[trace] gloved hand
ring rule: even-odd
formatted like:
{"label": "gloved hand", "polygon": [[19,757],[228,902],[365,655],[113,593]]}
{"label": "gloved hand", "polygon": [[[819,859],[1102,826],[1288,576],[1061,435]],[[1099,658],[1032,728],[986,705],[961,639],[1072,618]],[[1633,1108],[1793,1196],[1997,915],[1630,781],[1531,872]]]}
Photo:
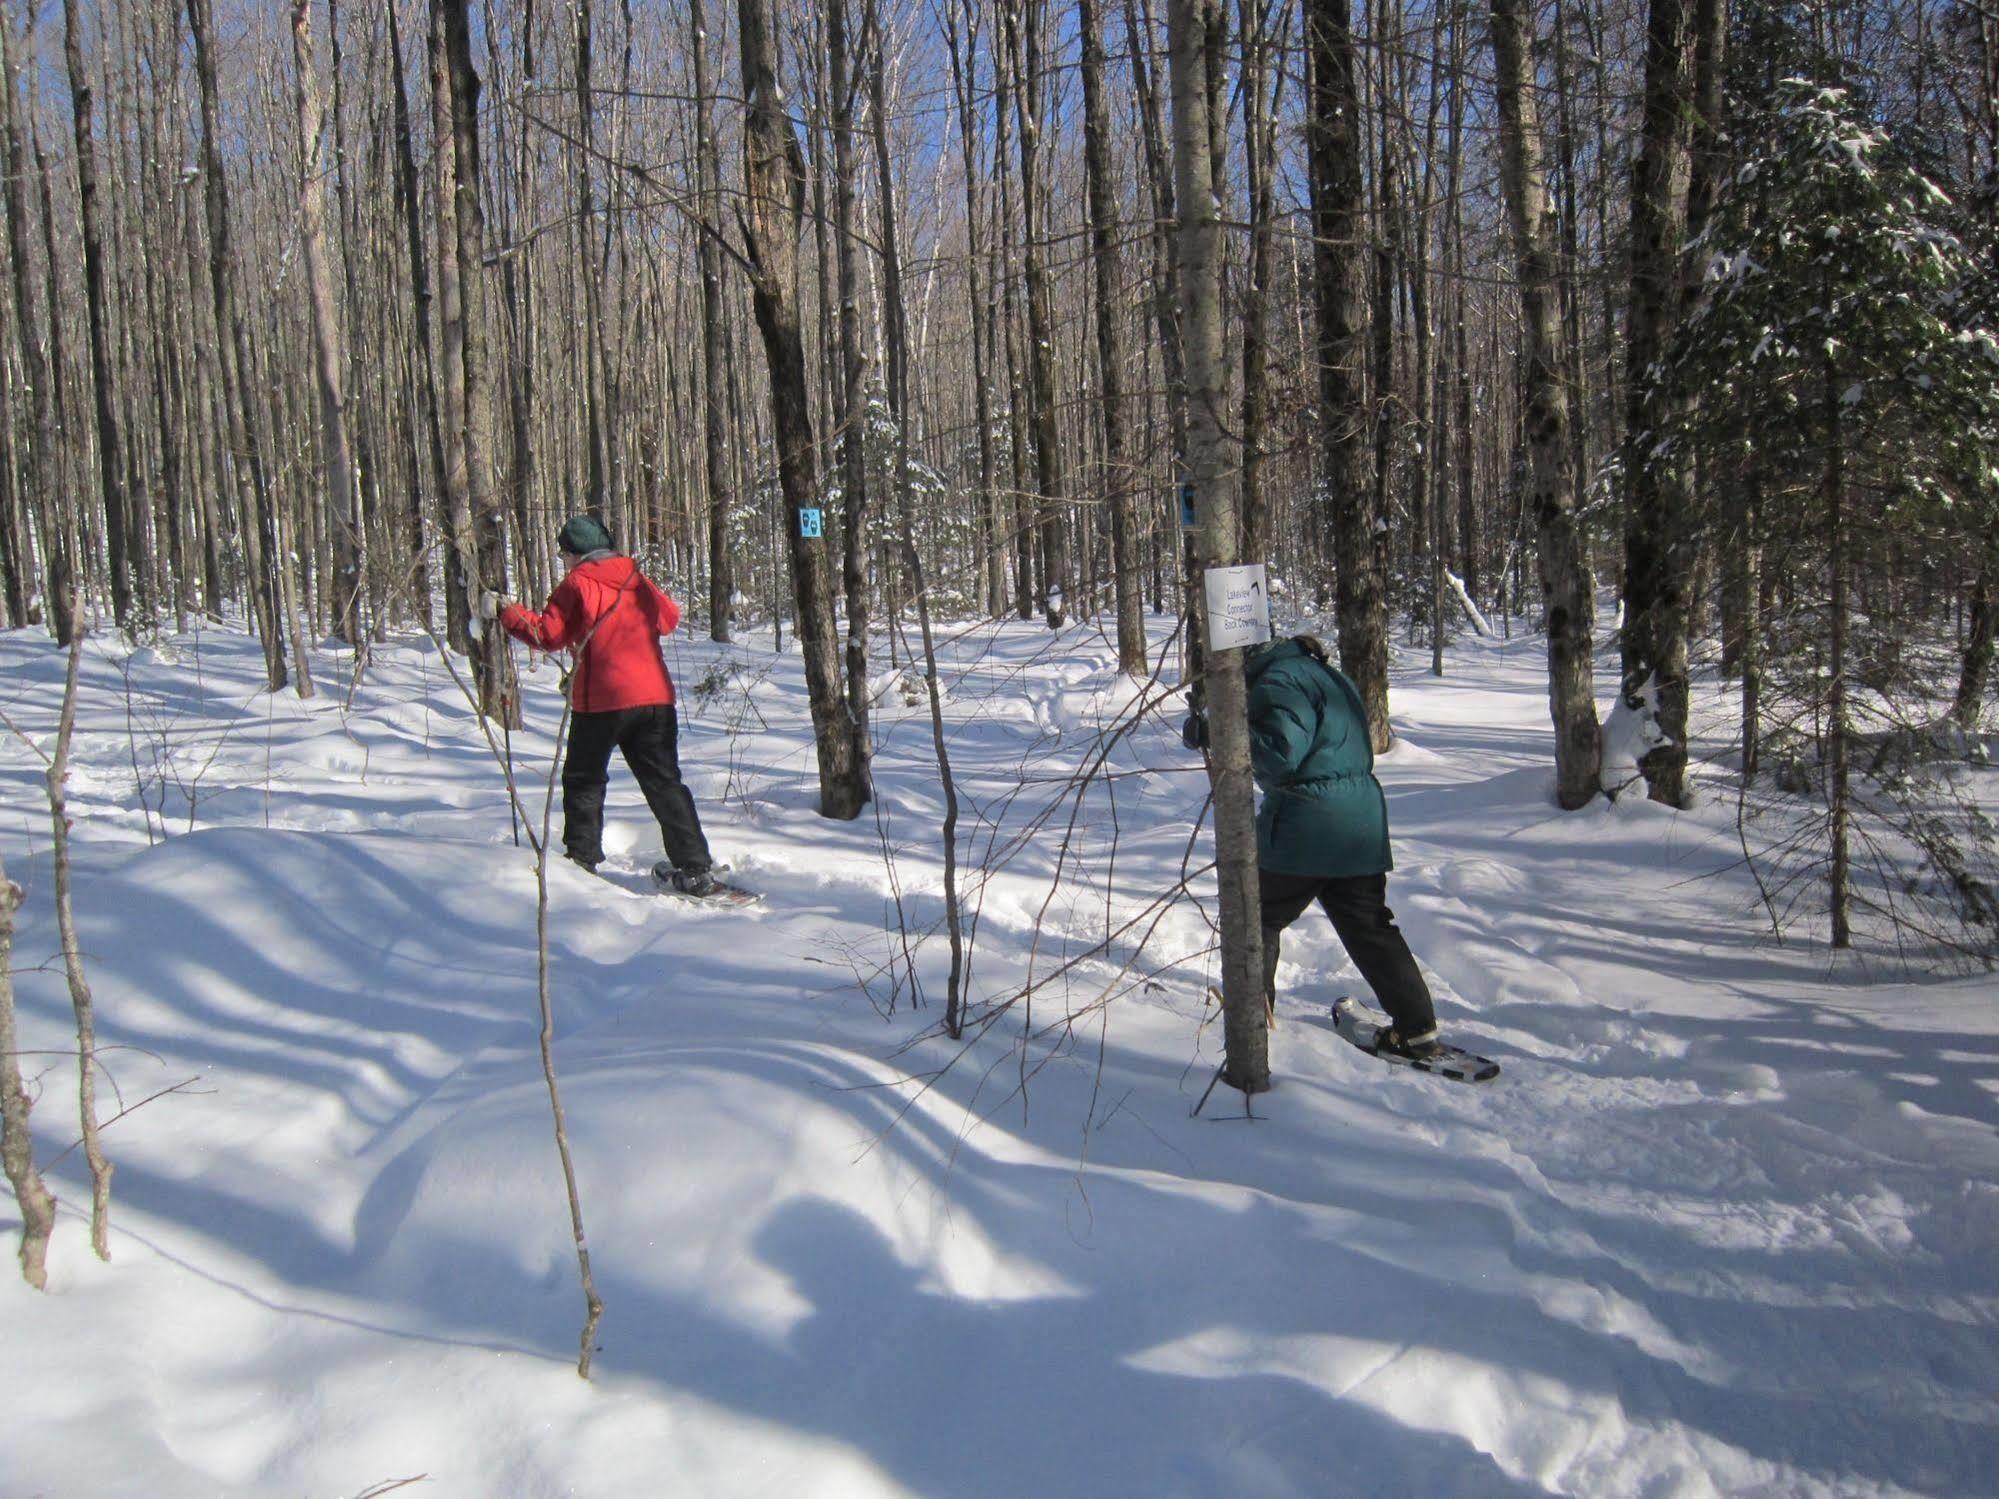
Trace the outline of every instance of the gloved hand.
{"label": "gloved hand", "polygon": [[1209,730],[1206,714],[1198,710],[1190,713],[1183,725],[1182,737],[1184,746],[1191,751],[1205,750],[1209,744]]}
{"label": "gloved hand", "polygon": [[481,592],[478,602],[478,616],[485,620],[495,620],[507,601],[502,594],[490,590]]}

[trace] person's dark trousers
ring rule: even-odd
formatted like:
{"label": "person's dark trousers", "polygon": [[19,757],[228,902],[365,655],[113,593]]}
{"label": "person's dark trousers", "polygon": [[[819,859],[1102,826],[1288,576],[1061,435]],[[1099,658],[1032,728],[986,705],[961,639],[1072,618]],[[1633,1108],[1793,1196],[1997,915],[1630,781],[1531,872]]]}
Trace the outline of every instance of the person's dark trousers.
{"label": "person's dark trousers", "polygon": [[1423,1036],[1436,1027],[1432,996],[1385,900],[1386,876],[1336,877],[1301,876],[1265,870],[1260,873],[1260,901],[1264,951],[1266,995],[1274,1000],[1275,976],[1281,934],[1315,899],[1327,913],[1343,946],[1397,1028],[1406,1036]]}
{"label": "person's dark trousers", "polygon": [[677,711],[672,705],[660,704],[604,712],[572,714],[563,778],[564,847],[569,858],[591,867],[601,861],[603,814],[610,756],[614,747],[622,753],[660,826],[667,856],[676,870],[705,870],[713,864],[693,799],[681,779],[677,753]]}

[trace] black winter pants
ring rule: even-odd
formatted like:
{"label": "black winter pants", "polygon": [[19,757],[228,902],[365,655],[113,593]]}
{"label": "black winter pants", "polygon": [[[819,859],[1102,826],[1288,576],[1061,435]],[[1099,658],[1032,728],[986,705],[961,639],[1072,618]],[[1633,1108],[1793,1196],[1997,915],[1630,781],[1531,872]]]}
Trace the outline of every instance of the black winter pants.
{"label": "black winter pants", "polygon": [[1406,1036],[1419,1037],[1435,1029],[1433,998],[1385,900],[1386,876],[1338,877],[1301,876],[1265,870],[1260,873],[1260,898],[1266,994],[1274,1002],[1276,969],[1281,933],[1316,899],[1328,915],[1343,946],[1397,1028]]}
{"label": "black winter pants", "polygon": [[666,855],[676,870],[709,869],[712,861],[693,798],[681,779],[677,754],[677,711],[672,705],[663,704],[608,711],[573,714],[562,777],[565,851],[571,859],[593,866],[602,860],[603,811],[611,751],[618,748],[633,773],[661,829]]}

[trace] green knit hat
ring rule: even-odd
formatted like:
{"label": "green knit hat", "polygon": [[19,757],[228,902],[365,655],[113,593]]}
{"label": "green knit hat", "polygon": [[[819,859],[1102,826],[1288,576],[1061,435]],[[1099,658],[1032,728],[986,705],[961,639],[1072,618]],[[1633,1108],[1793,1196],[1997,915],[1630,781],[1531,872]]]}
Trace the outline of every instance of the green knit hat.
{"label": "green knit hat", "polygon": [[577,515],[568,520],[558,535],[558,546],[563,552],[579,556],[586,555],[592,552],[612,549],[613,543],[610,534],[602,522],[589,515]]}

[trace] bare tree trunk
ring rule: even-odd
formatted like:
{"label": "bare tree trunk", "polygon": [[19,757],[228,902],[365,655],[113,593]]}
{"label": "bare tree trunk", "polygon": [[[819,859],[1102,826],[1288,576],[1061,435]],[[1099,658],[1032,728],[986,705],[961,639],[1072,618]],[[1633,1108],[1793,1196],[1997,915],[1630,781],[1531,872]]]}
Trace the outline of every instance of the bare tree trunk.
{"label": "bare tree trunk", "polygon": [[1012,137],[1013,95],[1018,86],[1013,27],[1005,23],[1004,10],[992,50],[995,61],[994,169],[999,188],[995,229],[996,265],[995,279],[1001,295],[998,319],[1007,377],[1010,501],[1014,547],[1014,606],[1020,620],[1033,618],[1036,590],[1036,530],[1028,493],[1025,414],[1029,403],[1022,382],[1016,292],[1013,197]]}
{"label": "bare tree trunk", "polygon": [[303,172],[300,214],[302,252],[312,308],[327,490],[333,525],[332,612],[336,633],[358,651],[365,636],[360,614],[360,526],[354,486],[354,468],[343,388],[344,341],[326,253],[324,175],[318,170],[323,119],[315,69],[311,31],[311,0],[293,0],[292,25],[296,79],[295,98]]}
{"label": "bare tree trunk", "polygon": [[1490,0],[1503,186],[1515,242],[1524,344],[1524,431],[1527,451],[1526,500],[1535,516],[1550,658],[1550,705],[1556,740],[1557,801],[1567,811],[1584,806],[1600,792],[1601,740],[1592,683],[1593,600],[1590,596],[1575,517],[1575,476],[1570,472],[1567,427],[1570,416],[1559,344],[1555,235],[1542,167],[1542,147],[1534,87],[1530,16],[1524,0]]}
{"label": "bare tree trunk", "polygon": [[[959,117],[966,208],[967,290],[971,327],[974,420],[978,455],[980,535],[984,561],[985,604],[988,612],[997,618],[1006,608],[1004,529],[1000,520],[1000,504],[995,492],[996,469],[992,427],[989,357],[991,320],[979,272],[982,258],[977,142],[980,137],[976,99],[977,7],[973,0],[957,0],[945,28]],[[961,51],[958,23],[962,13],[966,33]]]}
{"label": "bare tree trunk", "polygon": [[[289,680],[285,649],[286,613],[279,572],[283,565],[274,504],[266,479],[248,391],[251,368],[245,332],[237,301],[225,171],[220,148],[220,109],[209,0],[185,0],[195,50],[202,125],[202,175],[209,241],[209,265],[216,331],[215,358],[227,432],[227,443],[240,504],[246,565],[271,691],[280,690]],[[310,670],[303,658],[296,662],[300,697],[311,696]]]}
{"label": "bare tree trunk", "polygon": [[1419,411],[1412,492],[1426,511],[1420,546],[1427,557],[1428,608],[1431,630],[1432,676],[1442,677],[1444,670],[1445,554],[1449,512],[1444,464],[1439,459],[1447,426],[1441,355],[1436,342],[1431,295],[1432,217],[1436,201],[1438,123],[1443,101],[1445,67],[1445,17],[1441,8],[1432,18],[1422,170],[1415,209],[1410,275],[1412,315],[1416,337],[1416,386]]}
{"label": "bare tree trunk", "polygon": [[1271,0],[1239,0],[1239,22],[1243,55],[1242,88],[1244,99],[1244,166],[1249,205],[1250,247],[1242,294],[1242,514],[1243,554],[1252,559],[1268,558],[1272,545],[1271,505],[1265,490],[1265,443],[1269,414],[1270,315],[1276,221],[1273,185],[1277,169],[1276,103],[1282,87],[1282,69],[1271,64],[1272,41],[1269,35]]}
{"label": "bare tree trunk", "polygon": [[1850,618],[1849,563],[1846,513],[1845,442],[1840,401],[1841,385],[1831,352],[1825,354],[1820,396],[1821,417],[1827,441],[1827,454],[1820,484],[1828,546],[1827,772],[1828,834],[1830,847],[1829,904],[1832,949],[1851,948],[1850,905],[1850,726],[1847,681]]}
{"label": "bare tree trunk", "polygon": [[[169,138],[160,115],[179,88],[179,48],[171,49],[172,60],[162,77],[157,62],[161,15],[157,10],[147,19],[154,32],[137,44],[145,65],[153,75],[153,88],[136,90],[138,165],[123,172],[138,203],[134,216],[144,220],[148,232],[139,236],[146,247],[134,276],[141,315],[129,332],[135,366],[142,363],[150,377],[152,433],[147,434],[135,416],[129,425],[141,444],[157,451],[159,516],[155,544],[149,549],[158,574],[151,594],[163,615],[170,606],[176,631],[185,632],[195,599],[195,582],[188,548],[192,491],[183,471],[184,421],[180,374],[170,330],[173,320],[166,288],[172,255],[159,253],[179,221],[174,212],[175,175],[166,164],[180,155],[180,142]],[[129,34],[123,45],[134,45]]]}
{"label": "bare tree trunk", "polygon": [[1122,366],[1124,355],[1120,330],[1117,192],[1110,168],[1110,128],[1103,90],[1103,48],[1101,18],[1096,0],[1078,0],[1085,125],[1086,177],[1096,298],[1096,336],[1104,442],[1104,471],[1111,522],[1112,568],[1117,624],[1119,670],[1135,676],[1145,674],[1148,664],[1142,609],[1142,585],[1134,494],[1134,472],[1129,455]]}
{"label": "bare tree trunk", "polygon": [[58,928],[77,1029],[79,1072],[79,1112],[84,1153],[92,1178],[91,1242],[100,1260],[110,1259],[108,1236],[112,1166],[102,1151],[97,1114],[95,1010],[73,914],[69,834],[70,822],[66,799],[68,756],[74,726],[80,663],[85,636],[80,632],[70,644],[64,691],[55,748],[46,776],[52,828],[52,858]]}
{"label": "bare tree trunk", "polygon": [[[505,378],[508,465],[500,511],[510,514],[515,539],[513,589],[525,597],[545,597],[551,586],[549,527],[540,525],[535,501],[539,475],[538,402],[542,392],[537,380],[541,346],[535,244],[524,242],[520,223],[534,213],[538,141],[545,135],[525,111],[512,138],[513,162],[506,162],[509,134],[503,127],[494,132],[501,157],[492,178],[511,187],[511,202],[505,189],[495,193],[497,258],[506,338],[504,353],[493,365]],[[496,27],[487,29],[488,67],[498,87],[522,87],[537,75],[534,4],[529,0],[521,13],[516,47],[505,47]],[[503,64],[518,52],[519,85],[504,80]]]}
{"label": "bare tree trunk", "polygon": [[63,0],[65,56],[73,117],[86,299],[100,484],[111,573],[113,615],[120,630],[134,629],[132,568],[128,534],[131,523],[124,472],[125,454],[114,392],[117,374],[110,342],[108,298],[93,113],[94,86],[83,60],[77,0]]}
{"label": "bare tree trunk", "polygon": [[830,126],[833,145],[834,226],[840,372],[838,387],[842,516],[842,580],[846,614],[845,679],[852,762],[866,798],[871,754],[868,720],[868,633],[872,609],[868,540],[869,510],[867,442],[869,404],[861,319],[855,192],[857,169],[854,125],[857,85],[852,76],[853,50],[845,0],[825,0]]}
{"label": "bare tree trunk", "polygon": [[[587,466],[586,508],[607,520],[622,524],[623,496],[610,493],[610,440],[606,431],[605,357],[603,346],[602,280],[593,241],[596,230],[593,179],[595,101],[592,80],[592,20],[589,0],[574,0],[570,8],[575,19],[574,90],[577,113],[577,144],[574,150],[578,208],[576,229],[577,265],[583,296],[584,381],[583,388]],[[624,535],[627,543],[636,545],[636,536]],[[614,503],[621,513],[615,517],[609,510]]]}
{"label": "bare tree trunk", "polygon": [[1054,319],[1044,252],[1048,221],[1043,178],[1043,89],[1041,40],[1046,0],[1007,0],[1005,16],[1022,50],[1023,67],[1014,98],[1021,172],[1022,274],[1027,302],[1029,395],[1032,404],[1042,565],[1042,611],[1051,630],[1066,623],[1073,583],[1065,505],[1065,477],[1057,423],[1053,349]]}
{"label": "bare tree trunk", "polygon": [[4,114],[6,161],[4,192],[11,277],[14,289],[16,346],[33,407],[28,439],[28,478],[38,496],[47,527],[48,544],[44,549],[44,592],[50,626],[58,644],[67,646],[77,633],[75,564],[67,526],[53,512],[60,489],[56,445],[55,378],[42,349],[43,308],[33,273],[27,186],[29,175],[25,135],[20,116],[20,70],[11,16],[0,10],[0,78],[7,91]]}
{"label": "bare tree trunk", "polygon": [[1742,770],[1745,782],[1753,781],[1759,770],[1762,726],[1764,595],[1768,585],[1763,566],[1761,497],[1756,487],[1745,498],[1743,530],[1730,552],[1741,573],[1741,649],[1738,661],[1741,677]]}
{"label": "bare tree trunk", "polygon": [[778,84],[776,45],[764,0],[738,0],[741,61],[746,105],[744,203],[741,216],[752,280],[753,304],[769,367],[773,421],[788,528],[789,560],[819,766],[821,816],[851,821],[867,802],[864,774],[852,762],[852,738],[841,683],[832,608],[830,567],[823,536],[807,533],[808,512],[817,510],[811,465],[813,442],[803,343],[795,300],[799,216],[803,203],[804,163]]}
{"label": "bare tree trunk", "polygon": [[[46,1255],[54,1224],[56,1204],[34,1163],[30,1118],[32,1105],[15,1062],[19,1051],[11,960],[16,912],[24,899],[20,887],[7,879],[4,863],[0,863],[0,1162],[11,1185],[23,1224],[18,1256],[25,1280],[37,1290],[46,1287]],[[11,27],[11,22],[0,15],[0,26]]]}
{"label": "bare tree trunk", "polygon": [[[1166,150],[1163,106],[1154,68],[1148,66],[1153,30],[1150,0],[1124,0],[1126,32],[1153,223],[1150,239],[1153,294],[1151,301],[1152,320],[1157,332],[1165,387],[1171,468],[1176,484],[1185,470],[1187,447],[1186,385],[1178,303],[1177,236],[1171,231],[1175,220],[1173,177]],[[1184,588],[1193,589],[1197,564],[1197,536],[1184,527],[1181,534],[1181,573]],[[1188,679],[1199,679],[1204,646],[1198,630],[1190,628],[1183,658]]]}
{"label": "bare tree trunk", "polygon": [[[1979,559],[1951,718],[1967,732],[1975,729],[1984,706],[1999,636],[1999,526],[1987,525]],[[1994,193],[1999,193],[1999,12],[1981,8],[1977,18],[1980,84],[1976,121],[1984,158],[1980,164]],[[1999,218],[1999,202],[1989,192],[1984,206],[1989,236]],[[1967,150],[1978,149],[1967,142]]]}
{"label": "bare tree trunk", "polygon": [[887,399],[896,427],[894,492],[903,564],[914,599],[920,632],[933,744],[944,804],[941,828],[944,897],[950,958],[944,1021],[947,1033],[955,1039],[962,1035],[965,944],[957,870],[958,798],[949,756],[925,567],[917,542],[909,463],[909,337],[889,136],[886,73],[882,42],[881,0],[869,0],[868,24],[873,66],[868,68],[877,172],[882,194],[883,312],[887,365]]}
{"label": "bare tree trunk", "polygon": [[1362,302],[1365,210],[1353,41],[1346,0],[1308,0],[1306,21],[1313,65],[1313,99],[1308,134],[1311,159],[1320,394],[1319,414],[1324,502],[1331,507],[1336,559],[1336,599],[1341,667],[1361,691],[1376,752],[1392,743],[1388,709],[1386,591],[1375,534],[1377,525],[1365,440],[1366,421],[1362,374],[1364,323]]}
{"label": "bare tree trunk", "polygon": [[[53,169],[31,122],[30,139],[36,164],[45,283],[45,304],[48,309],[48,372],[54,407],[53,434],[60,439],[69,429],[70,388],[64,333],[61,257],[54,204]],[[50,576],[60,575],[68,592],[53,606],[58,616],[59,637],[67,645],[89,626],[83,616],[83,601],[87,580],[90,545],[82,506],[50,503],[44,509],[50,554],[57,559]],[[59,493],[72,483],[61,445],[51,448],[51,473]]]}
{"label": "bare tree trunk", "polygon": [[[1180,300],[1186,360],[1189,474],[1199,509],[1202,564],[1210,568],[1233,565],[1238,558],[1237,455],[1228,431],[1226,361],[1222,346],[1220,237],[1211,131],[1207,41],[1214,0],[1172,0],[1169,21],[1178,219]],[[1209,771],[1213,794],[1219,887],[1227,1081],[1247,1094],[1270,1087],[1247,704],[1241,652],[1233,649],[1209,652],[1202,681],[1210,722]]]}
{"label": "bare tree trunk", "polygon": [[[437,238],[447,477],[456,561],[467,611],[482,590],[502,588],[505,577],[502,508],[487,453],[493,430],[484,312],[485,279],[477,129],[480,81],[472,62],[467,0],[432,0],[432,81],[436,127]],[[482,713],[518,725],[519,706],[513,685],[511,654],[502,630],[481,629],[470,652]]]}
{"label": "bare tree trunk", "polygon": [[1686,119],[1690,111],[1687,83],[1688,12],[1684,0],[1649,0],[1641,138],[1632,180],[1630,223],[1630,294],[1627,317],[1625,582],[1621,691],[1626,707],[1652,719],[1662,742],[1640,761],[1651,799],[1675,806],[1684,805],[1688,695],[1687,595],[1692,537],[1686,534],[1686,502],[1677,457],[1659,450],[1659,436],[1671,419],[1674,397],[1664,355],[1678,321],[1687,162]]}
{"label": "bare tree trunk", "polygon": [[702,0],[690,0],[690,39],[696,95],[695,111],[700,199],[699,263],[702,286],[703,425],[708,486],[710,637],[717,642],[730,641],[735,576],[730,538],[730,515],[734,499],[728,450],[728,411],[725,369],[727,324],[722,282],[720,169],[711,114],[713,94],[708,72],[708,44]]}
{"label": "bare tree trunk", "polygon": [[448,640],[470,652],[477,649],[471,633],[476,603],[476,562],[473,555],[471,501],[466,452],[466,405],[463,352],[466,317],[462,299],[456,218],[458,210],[452,140],[455,111],[442,7],[452,0],[432,0],[428,38],[434,148],[431,159],[437,310],[438,417],[444,456],[442,503],[448,546],[445,563]]}
{"label": "bare tree trunk", "polygon": [[[1371,517],[1364,533],[1374,544],[1365,564],[1380,591],[1380,630],[1384,684],[1388,635],[1388,592],[1390,552],[1393,541],[1393,485],[1397,464],[1397,429],[1404,403],[1398,391],[1396,327],[1403,259],[1399,146],[1399,100],[1390,101],[1396,49],[1387,39],[1401,29],[1388,0],[1368,0],[1369,24],[1376,60],[1372,117],[1375,135],[1374,211],[1372,227],[1369,338],[1369,394],[1372,426]],[[1381,725],[1379,750],[1392,740],[1386,712],[1385,685],[1381,713],[1370,710],[1370,725]]]}
{"label": "bare tree trunk", "polygon": [[1987,693],[1995,652],[1995,640],[1999,640],[1999,527],[1987,527],[1985,546],[1979,560],[1956,691],[1951,712],[1952,720],[1968,732],[1976,729]]}
{"label": "bare tree trunk", "polygon": [[[410,576],[412,602],[419,625],[428,630],[432,616],[431,579],[424,522],[419,442],[428,452],[433,494],[443,503],[446,463],[433,356],[432,291],[422,239],[419,180],[415,160],[397,4],[386,6],[393,78],[394,131],[396,150],[396,195],[403,219],[410,270],[410,294],[414,312],[414,358],[417,363],[415,389],[419,412],[416,424],[404,423],[410,493],[405,532],[412,558]],[[456,575],[447,567],[447,595],[456,583]],[[461,648],[469,643],[462,633],[448,638]]]}
{"label": "bare tree trunk", "polygon": [[[21,628],[31,623],[31,569],[27,539],[29,528],[22,475],[23,471],[16,448],[16,434],[11,422],[0,420],[0,592],[4,592],[4,619],[6,628]],[[15,405],[13,362],[0,354],[0,412],[11,413]],[[12,309],[0,303],[0,321]],[[0,340],[11,334],[10,328],[0,332]]]}
{"label": "bare tree trunk", "polygon": [[[371,423],[377,418],[391,383],[367,335],[370,324],[359,282],[369,236],[358,214],[352,184],[355,173],[348,147],[346,99],[349,93],[338,0],[327,0],[329,67],[332,89],[330,120],[337,217],[341,225],[341,277],[345,309],[341,350],[344,370],[369,369],[374,375],[362,383],[373,401],[343,402],[343,411],[354,410],[350,425],[354,459],[353,542],[356,572],[354,612],[357,650],[364,649],[369,624],[361,619],[360,590],[367,589],[373,631],[379,640],[386,629],[386,593],[394,552],[381,544],[383,455]],[[337,622],[339,560],[336,536],[335,577]],[[365,79],[366,54],[360,60]]]}

